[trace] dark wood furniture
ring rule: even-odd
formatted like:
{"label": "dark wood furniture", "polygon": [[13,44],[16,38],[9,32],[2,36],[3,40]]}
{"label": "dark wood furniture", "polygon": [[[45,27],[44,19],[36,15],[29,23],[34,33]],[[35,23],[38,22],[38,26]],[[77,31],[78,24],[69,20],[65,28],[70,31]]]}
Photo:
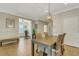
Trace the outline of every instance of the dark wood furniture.
{"label": "dark wood furniture", "polygon": [[32,50],[31,48],[32,52],[32,56],[34,56],[35,50],[34,51],[35,46],[34,48],[35,44],[42,45],[46,48],[48,48],[49,52],[48,50],[49,53],[47,54],[50,56],[52,56],[52,45],[56,42],[57,38],[57,36],[50,36],[52,37],[48,37],[40,39],[32,39]]}
{"label": "dark wood furniture", "polygon": [[58,37],[57,41],[53,46],[54,48],[52,49],[55,49],[55,55],[58,56],[62,56],[64,52],[64,41],[65,33],[58,35]]}

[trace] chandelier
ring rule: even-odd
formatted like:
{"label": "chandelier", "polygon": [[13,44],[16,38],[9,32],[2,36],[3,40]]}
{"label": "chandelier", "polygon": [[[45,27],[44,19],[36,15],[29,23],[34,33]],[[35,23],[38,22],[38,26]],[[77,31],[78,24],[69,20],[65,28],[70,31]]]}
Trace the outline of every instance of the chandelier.
{"label": "chandelier", "polygon": [[52,20],[52,15],[50,9],[50,1],[48,4],[48,13],[47,20]]}

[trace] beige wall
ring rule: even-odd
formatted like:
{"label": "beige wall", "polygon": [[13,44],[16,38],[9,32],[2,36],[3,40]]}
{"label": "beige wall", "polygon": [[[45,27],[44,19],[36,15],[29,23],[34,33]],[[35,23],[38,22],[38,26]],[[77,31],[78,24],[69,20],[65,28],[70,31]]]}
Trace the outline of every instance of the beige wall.
{"label": "beige wall", "polygon": [[[18,37],[18,29],[19,25],[18,27],[19,19],[19,18],[15,16],[4,13],[1,13],[0,11],[0,39],[5,39],[9,38]],[[6,28],[6,18],[14,19],[15,21],[15,28]]]}

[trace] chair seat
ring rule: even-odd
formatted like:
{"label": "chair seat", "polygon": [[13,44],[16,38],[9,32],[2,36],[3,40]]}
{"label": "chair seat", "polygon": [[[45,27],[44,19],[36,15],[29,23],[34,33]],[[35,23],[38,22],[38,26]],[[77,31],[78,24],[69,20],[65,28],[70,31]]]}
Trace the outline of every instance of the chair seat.
{"label": "chair seat", "polygon": [[52,49],[52,52],[55,52],[56,50],[57,49]]}

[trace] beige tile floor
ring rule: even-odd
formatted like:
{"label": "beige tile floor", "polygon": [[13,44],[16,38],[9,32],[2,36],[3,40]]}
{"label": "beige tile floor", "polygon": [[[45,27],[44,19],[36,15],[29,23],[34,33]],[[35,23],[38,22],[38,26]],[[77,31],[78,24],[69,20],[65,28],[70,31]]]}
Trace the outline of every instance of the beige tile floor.
{"label": "beige tile floor", "polygon": [[[31,56],[31,40],[29,39],[20,38],[20,39],[19,43],[15,43],[4,45],[1,47],[0,48],[0,56]],[[79,56],[79,48],[72,47],[67,45],[63,46],[65,47],[65,50],[64,55],[67,56]]]}

